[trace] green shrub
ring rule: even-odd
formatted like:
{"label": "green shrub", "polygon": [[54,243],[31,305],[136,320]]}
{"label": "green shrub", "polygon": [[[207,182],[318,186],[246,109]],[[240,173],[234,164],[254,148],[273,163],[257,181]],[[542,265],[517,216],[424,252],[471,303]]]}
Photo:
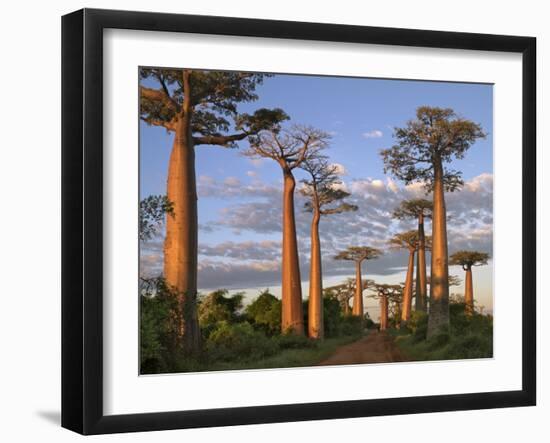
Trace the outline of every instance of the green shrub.
{"label": "green shrub", "polygon": [[232,324],[226,321],[220,321],[210,334],[206,342],[206,350],[210,359],[217,360],[238,360],[257,359],[272,355],[276,352],[278,348],[277,344],[262,333],[256,330],[247,322]]}
{"label": "green shrub", "polygon": [[323,307],[324,325],[325,337],[327,338],[339,336],[341,331],[341,321],[342,319],[340,302],[333,296],[329,296],[325,295],[323,298]]}
{"label": "green shrub", "polygon": [[293,349],[314,348],[318,345],[316,340],[312,340],[303,335],[285,334],[274,338],[280,349]]}
{"label": "green shrub", "polygon": [[243,293],[238,293],[228,296],[228,292],[225,288],[213,292],[203,297],[199,298],[198,309],[199,324],[207,337],[211,331],[213,326],[219,322],[224,321],[232,323],[240,320],[240,311],[243,305]]}
{"label": "green shrub", "polygon": [[162,278],[144,281],[145,286],[140,297],[140,372],[144,374],[157,373],[168,371],[171,367],[173,356],[178,352],[177,327],[175,320],[178,306],[176,297],[169,289]]}
{"label": "green shrub", "polygon": [[362,334],[364,329],[363,320],[361,317],[355,316],[346,316],[342,318],[341,335],[347,336],[358,335]]}
{"label": "green shrub", "polygon": [[266,289],[251,303],[246,307],[245,312],[246,317],[251,324],[257,329],[260,329],[268,335],[272,335],[279,334],[281,327],[281,301],[273,295]]}

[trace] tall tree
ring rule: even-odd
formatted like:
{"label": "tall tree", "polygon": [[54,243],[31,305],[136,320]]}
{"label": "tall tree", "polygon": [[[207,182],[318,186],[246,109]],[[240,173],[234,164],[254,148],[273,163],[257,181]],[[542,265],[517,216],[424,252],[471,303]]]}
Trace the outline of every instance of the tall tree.
{"label": "tall tree", "polygon": [[304,208],[313,214],[311,225],[311,249],[308,310],[308,337],[321,340],[324,336],[323,314],[321,245],[319,234],[319,223],[322,216],[358,210],[357,206],[341,201],[351,195],[339,187],[342,183],[337,173],[339,169],[337,165],[330,165],[325,155],[305,160],[301,166],[309,175],[309,179],[302,180],[305,186],[301,190],[301,194],[308,198]]}
{"label": "tall tree", "polygon": [[409,322],[412,305],[413,284],[414,262],[414,257],[419,244],[418,231],[413,230],[395,234],[389,241],[390,247],[397,249],[406,249],[409,253],[408,263],[406,277],[403,290],[403,304],[401,312],[401,321],[405,323]]}
{"label": "tall tree", "polygon": [[399,207],[395,209],[393,216],[398,219],[408,219],[413,218],[418,220],[418,248],[416,266],[415,310],[420,311],[427,312],[427,286],[426,263],[426,240],[424,226],[424,222],[426,218],[431,218],[433,205],[432,201],[424,199],[412,199],[402,201]]}
{"label": "tall tree", "polygon": [[366,246],[351,246],[346,250],[339,252],[334,258],[337,260],[343,260],[352,261],[355,263],[356,275],[355,293],[353,302],[352,315],[363,317],[364,314],[363,299],[362,270],[361,269],[363,260],[370,260],[378,258],[382,255],[382,251],[378,249]]}
{"label": "tall tree", "polygon": [[472,315],[474,311],[474,295],[473,290],[472,267],[477,266],[487,265],[488,260],[490,257],[488,253],[474,251],[460,250],[450,256],[450,265],[461,266],[465,273],[465,291],[464,293],[465,309],[466,314]]}
{"label": "tall tree", "polygon": [[[201,145],[214,145],[227,148],[236,147],[235,143],[260,130],[288,118],[282,110],[260,109],[251,115],[237,113],[237,104],[258,99],[255,93],[257,85],[261,84],[266,75],[238,72],[204,71],[185,69],[140,68],[140,76],[143,80],[140,89],[140,119],[149,125],[161,127],[175,134],[168,167],[167,198],[173,205],[173,216],[167,218],[164,251],[164,276],[168,285],[176,291],[183,314],[179,320],[183,349],[195,352],[199,346],[200,334],[197,313],[197,269],[198,241],[197,199],[195,169],[195,147]],[[231,126],[235,126],[235,133],[228,133]]]}
{"label": "tall tree", "polygon": [[301,283],[295,219],[294,197],[296,182],[292,171],[307,161],[312,161],[319,156],[321,151],[327,147],[331,135],[320,130],[307,126],[295,125],[289,128],[260,131],[257,135],[249,137],[250,147],[246,154],[253,157],[270,158],[278,163],[283,173],[283,230],[282,253],[282,317],[281,328],[284,333],[304,334],[304,323],[302,303]]}
{"label": "tall tree", "polygon": [[480,138],[486,137],[480,125],[456,115],[452,109],[423,106],[417,109],[415,119],[408,121],[405,127],[395,129],[396,145],[381,152],[384,161],[385,171],[389,171],[397,178],[407,183],[418,181],[425,183],[427,191],[433,191],[432,245],[431,266],[430,309],[428,323],[428,338],[442,329],[448,329],[449,323],[448,247],[446,221],[445,191],[454,191],[462,186],[461,172],[447,169],[444,165],[456,158],[463,158],[467,150]]}
{"label": "tall tree", "polygon": [[374,283],[371,288],[375,293],[369,297],[373,298],[378,299],[380,303],[380,331],[384,331],[388,328],[389,320],[389,308],[390,298],[394,303],[402,293],[402,289],[401,285],[383,284]]}

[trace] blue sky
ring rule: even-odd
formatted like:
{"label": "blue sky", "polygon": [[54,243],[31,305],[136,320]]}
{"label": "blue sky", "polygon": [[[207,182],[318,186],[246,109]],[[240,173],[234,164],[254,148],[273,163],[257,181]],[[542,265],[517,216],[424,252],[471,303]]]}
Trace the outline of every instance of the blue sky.
{"label": "blue sky", "polygon": [[[290,75],[274,75],[257,88],[259,100],[239,106],[239,112],[251,112],[260,107],[281,107],[290,115],[292,123],[312,125],[333,134],[331,146],[326,153],[332,161],[346,168],[342,180],[360,209],[356,214],[337,215],[321,222],[321,236],[325,235],[325,285],[337,283],[346,277],[346,270],[331,262],[329,254],[347,246],[346,241],[382,245],[392,233],[413,227],[414,223],[394,223],[387,216],[399,199],[419,195],[420,187],[407,187],[385,175],[379,151],[392,145],[393,128],[402,126],[413,117],[417,107],[423,105],[453,108],[457,114],[481,124],[489,137],[474,144],[464,159],[453,162],[452,168],[462,170],[466,188],[448,197],[450,246],[475,248],[492,252],[492,139],[493,89],[491,85],[455,83]],[[252,296],[260,287],[268,287],[278,294],[278,253],[281,236],[278,227],[281,172],[277,164],[271,160],[254,161],[241,155],[248,143],[244,140],[236,150],[205,146],[197,147],[196,161],[199,195],[200,250],[199,285],[205,290],[221,286],[233,289],[245,289]],[[167,167],[173,136],[161,128],[147,126],[143,121],[140,125],[140,196],[165,193]],[[388,251],[383,260],[372,264],[374,275],[369,275],[369,263],[366,277],[392,282],[404,279],[403,254]],[[308,252],[308,215],[300,208],[303,203],[298,197],[296,208],[303,280],[307,284]],[[162,255],[162,237],[143,247],[142,272],[159,272]],[[488,309],[492,308],[492,266],[476,269],[479,298]],[[232,277],[225,284],[220,280],[224,275]],[[296,171],[297,179],[305,177],[302,171]],[[350,231],[341,230],[347,225]]]}

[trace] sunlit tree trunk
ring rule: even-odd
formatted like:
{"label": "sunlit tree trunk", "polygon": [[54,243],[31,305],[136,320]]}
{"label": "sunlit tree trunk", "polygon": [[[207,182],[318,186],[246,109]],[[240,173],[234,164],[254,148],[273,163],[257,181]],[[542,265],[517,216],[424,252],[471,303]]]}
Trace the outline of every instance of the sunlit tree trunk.
{"label": "sunlit tree trunk", "polygon": [[195,169],[195,155],[191,130],[191,109],[188,97],[190,89],[189,72],[184,70],[184,85],[186,97],[183,104],[182,114],[177,123],[172,151],[170,157],[167,184],[167,198],[173,205],[173,214],[167,216],[166,227],[166,236],[164,246],[164,276],[168,285],[177,291],[179,304],[178,327],[183,346],[186,351],[196,351],[199,347],[200,335],[196,305],[197,285],[197,233],[198,229],[197,218],[197,199]]}
{"label": "sunlit tree trunk", "polygon": [[448,253],[446,219],[446,209],[444,195],[443,170],[441,159],[436,157],[434,161],[433,217],[432,224],[431,282],[430,283],[430,304],[427,336],[430,337],[437,333],[440,329],[447,329],[449,325],[449,297],[448,274]]}
{"label": "sunlit tree trunk", "polygon": [[353,302],[352,315],[363,317],[363,291],[362,284],[361,265],[361,261],[355,261],[356,269],[356,275],[355,294]]}
{"label": "sunlit tree trunk", "polygon": [[414,267],[414,260],[415,250],[410,248],[409,253],[408,265],[403,296],[403,305],[401,313],[401,319],[403,324],[409,321],[410,317],[411,310],[412,304],[412,290]]}
{"label": "sunlit tree trunk", "polygon": [[415,309],[418,311],[427,312],[427,282],[426,269],[425,242],[424,219],[424,215],[421,213],[418,220],[418,242],[419,244],[417,256],[416,283],[416,290]]}
{"label": "sunlit tree trunk", "polygon": [[473,291],[472,270],[471,266],[465,269],[465,311],[467,315],[472,315],[474,311],[474,300]]}
{"label": "sunlit tree trunk", "polygon": [[283,209],[283,236],[282,259],[282,331],[285,333],[291,333],[299,335],[304,335],[304,330],[303,315],[300,272],[295,221],[294,202],[295,180],[290,170],[286,170],[284,174]]}
{"label": "sunlit tree trunk", "polygon": [[381,295],[380,300],[380,311],[381,309],[380,318],[380,331],[384,331],[387,329],[388,323],[388,303],[387,296],[385,295]]}
{"label": "sunlit tree trunk", "polygon": [[324,335],[323,314],[322,283],[321,250],[319,234],[319,230],[320,212],[317,204],[314,201],[314,209],[313,218],[311,226],[311,254],[310,277],[309,291],[308,314],[308,334],[310,338],[322,339]]}

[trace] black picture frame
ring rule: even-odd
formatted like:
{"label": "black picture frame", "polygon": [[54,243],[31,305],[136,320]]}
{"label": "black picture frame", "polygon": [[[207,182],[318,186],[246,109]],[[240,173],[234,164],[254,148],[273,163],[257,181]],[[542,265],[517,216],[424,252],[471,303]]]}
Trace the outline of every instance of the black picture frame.
{"label": "black picture frame", "polygon": [[[140,12],[83,9],[64,16],[62,20],[62,426],[82,434],[95,434],[343,418],[536,405],[536,88],[536,38],[524,37],[280,21]],[[103,30],[108,28],[307,40],[508,52],[522,54],[523,75],[522,120],[523,195],[522,272],[522,390],[512,391],[312,403],[116,415],[103,415],[102,275],[103,257],[103,217],[102,122]]]}

